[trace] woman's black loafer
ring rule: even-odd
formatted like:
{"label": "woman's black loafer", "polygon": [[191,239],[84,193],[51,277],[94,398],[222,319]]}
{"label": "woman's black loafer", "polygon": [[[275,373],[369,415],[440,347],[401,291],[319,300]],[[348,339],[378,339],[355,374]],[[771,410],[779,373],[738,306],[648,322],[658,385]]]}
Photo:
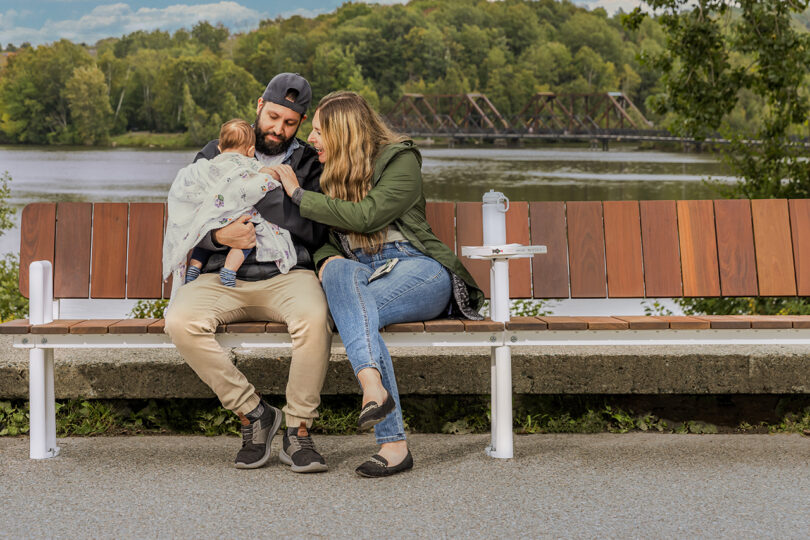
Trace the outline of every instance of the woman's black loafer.
{"label": "woman's black loafer", "polygon": [[362,410],[358,419],[358,425],[360,430],[366,430],[371,428],[382,420],[395,409],[396,403],[389,392],[384,402],[380,405],[373,401],[368,402]]}
{"label": "woman's black loafer", "polygon": [[389,467],[387,460],[378,454],[373,455],[370,459],[359,466],[355,471],[359,476],[373,478],[390,476],[402,472],[409,470],[413,468],[413,459],[409,450],[408,453],[401,463],[394,466]]}

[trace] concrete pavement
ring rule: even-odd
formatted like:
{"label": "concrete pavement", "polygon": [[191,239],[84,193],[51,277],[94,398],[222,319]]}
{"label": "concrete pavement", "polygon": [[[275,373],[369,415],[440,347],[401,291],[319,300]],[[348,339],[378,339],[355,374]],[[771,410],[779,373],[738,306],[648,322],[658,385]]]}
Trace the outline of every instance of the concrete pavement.
{"label": "concrete pavement", "polygon": [[391,536],[449,537],[650,538],[695,536],[717,538],[746,537],[805,538],[810,524],[810,439],[795,435],[721,435],[599,434],[516,436],[516,459],[496,461],[483,455],[488,435],[414,435],[410,438],[416,469],[389,479],[373,480],[357,478],[352,469],[375,450],[371,435],[315,437],[332,470],[326,474],[295,475],[273,458],[267,468],[251,471],[233,469],[230,463],[239,444],[238,438],[185,436],[108,437],[59,439],[63,455],[53,460],[28,461],[26,438],[0,438],[0,537],[99,538],[331,537],[376,538]]}

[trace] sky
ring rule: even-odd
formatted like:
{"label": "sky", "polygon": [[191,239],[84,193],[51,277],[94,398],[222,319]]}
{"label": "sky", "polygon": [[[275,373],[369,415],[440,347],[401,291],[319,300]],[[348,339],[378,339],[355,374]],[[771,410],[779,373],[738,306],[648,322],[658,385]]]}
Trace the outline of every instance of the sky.
{"label": "sky", "polygon": [[[65,38],[77,43],[93,43],[105,37],[118,37],[137,30],[167,30],[172,32],[180,27],[190,28],[200,21],[221,22],[233,32],[246,31],[256,28],[260,20],[279,16],[288,17],[292,15],[310,17],[333,11],[345,0],[297,0],[293,2],[281,0],[171,0],[162,2],[154,0],[125,0],[113,3],[95,0],[0,0],[0,45],[12,43],[18,46],[26,41],[34,45],[48,43]],[[575,3],[591,8],[602,7],[612,14],[620,8],[628,11],[641,4],[640,0],[575,0]],[[366,0],[371,2],[390,4],[405,0]]]}

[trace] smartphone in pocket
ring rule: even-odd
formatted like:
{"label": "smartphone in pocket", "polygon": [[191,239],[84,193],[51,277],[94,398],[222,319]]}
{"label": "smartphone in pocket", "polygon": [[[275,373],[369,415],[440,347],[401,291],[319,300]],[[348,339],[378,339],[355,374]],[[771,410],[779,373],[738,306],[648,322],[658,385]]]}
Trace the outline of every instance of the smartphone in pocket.
{"label": "smartphone in pocket", "polygon": [[398,258],[394,258],[386,261],[386,263],[381,266],[374,271],[369,278],[368,281],[370,283],[373,281],[382,277],[391,271],[398,262],[399,260]]}

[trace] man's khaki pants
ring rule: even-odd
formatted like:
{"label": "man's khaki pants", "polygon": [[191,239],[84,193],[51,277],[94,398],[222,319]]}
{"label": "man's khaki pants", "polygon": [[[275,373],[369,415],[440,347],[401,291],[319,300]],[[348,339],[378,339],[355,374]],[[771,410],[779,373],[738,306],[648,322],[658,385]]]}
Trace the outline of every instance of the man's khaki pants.
{"label": "man's khaki pants", "polygon": [[292,356],[286,392],[287,403],[284,410],[288,427],[299,426],[302,421],[310,428],[320,402],[320,393],[327,369],[332,335],[329,322],[326,299],[318,279],[311,270],[293,270],[286,274],[281,274],[266,280],[251,282],[238,280],[235,289],[220,284],[219,274],[203,274],[194,281],[179,288],[166,315],[165,328],[183,358],[198,375],[218,396],[224,407],[244,415],[258,406],[259,398],[254,387],[231,361],[229,353],[220,346],[214,337],[218,325],[241,321],[265,320],[286,323],[292,339]]}

